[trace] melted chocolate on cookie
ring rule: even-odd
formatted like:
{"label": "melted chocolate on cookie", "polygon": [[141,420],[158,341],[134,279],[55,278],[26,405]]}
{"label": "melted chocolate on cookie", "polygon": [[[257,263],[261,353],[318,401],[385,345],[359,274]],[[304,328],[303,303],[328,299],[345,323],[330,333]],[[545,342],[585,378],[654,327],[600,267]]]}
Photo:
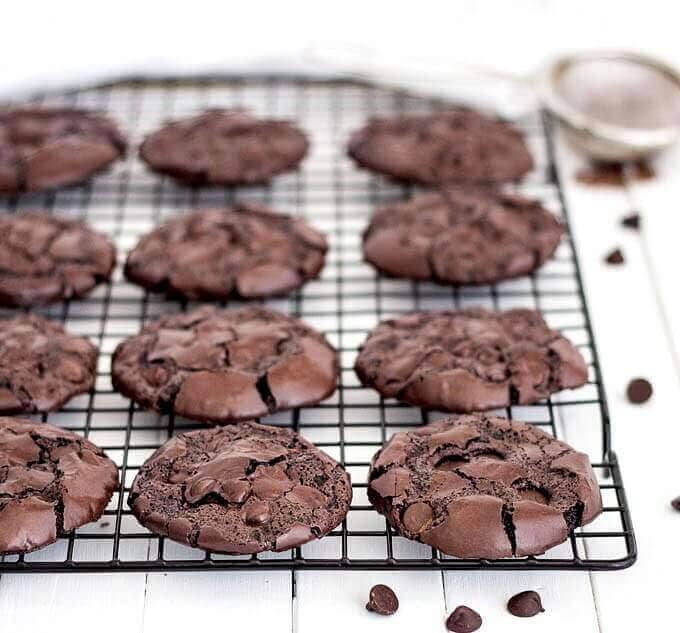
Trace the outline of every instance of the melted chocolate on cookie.
{"label": "melted chocolate on cookie", "polygon": [[533,168],[533,161],[521,134],[508,123],[487,117],[475,111],[462,109],[426,114],[373,119],[363,128],[353,134],[349,143],[348,154],[361,166],[397,179],[431,185],[452,182],[497,182],[518,180]]}
{"label": "melted chocolate on cookie", "polygon": [[90,292],[96,285],[109,279],[115,264],[115,248],[107,237],[91,229],[85,223],[40,213],[23,213],[0,216],[0,305],[11,307],[30,307],[79,298]]}
{"label": "melted chocolate on cookie", "polygon": [[97,447],[86,439],[68,431],[49,425],[12,418],[0,417],[0,554],[28,552],[51,543],[81,526],[100,517],[118,484],[117,466]]}
{"label": "melted chocolate on cookie", "polygon": [[83,110],[56,108],[27,108],[0,112],[0,194],[12,194],[49,189],[81,182],[109,165],[125,153],[126,141],[113,122],[104,116]]}
{"label": "melted chocolate on cookie", "polygon": [[304,157],[308,148],[308,142],[303,132],[288,121],[259,119],[242,110],[213,109],[194,117],[169,123],[146,138],[140,148],[140,156],[152,170],[168,175],[184,183],[194,185],[231,185],[264,183],[277,174],[294,169]]}
{"label": "melted chocolate on cookie", "polygon": [[451,417],[410,432],[395,434],[373,459],[369,476],[368,497],[377,510],[385,515],[398,534],[431,545],[448,554],[464,558],[484,558],[491,559],[539,554],[567,539],[570,530],[593,520],[601,512],[602,504],[598,484],[587,456],[531,425],[480,414]]}
{"label": "melted chocolate on cookie", "polygon": [[300,321],[270,309],[256,306],[229,310],[219,310],[206,306],[187,313],[165,317],[147,326],[138,334],[121,343],[113,354],[112,379],[115,388],[147,408],[220,424],[262,416],[278,411],[315,403],[330,396],[335,389],[338,371],[336,353],[323,336]]}
{"label": "melted chocolate on cookie", "polygon": [[260,205],[243,203],[227,209],[202,210],[177,217],[156,228],[146,235],[130,253],[125,266],[125,275],[131,281],[149,289],[163,291],[170,295],[191,299],[226,299],[233,295],[248,298],[272,296],[292,291],[318,276],[324,264],[327,247],[326,239],[302,220],[274,212]]}
{"label": "melted chocolate on cookie", "polygon": [[342,521],[348,511],[352,493],[349,477],[340,465],[291,430],[246,422],[226,427],[189,432],[171,439],[154,453],[141,468],[133,483],[129,499],[130,506],[141,523],[153,531],[185,544],[212,551],[237,554],[287,550],[327,534]]}
{"label": "melted chocolate on cookie", "polygon": [[555,217],[537,202],[487,189],[469,187],[459,188],[448,187],[436,192],[420,194],[405,202],[397,202],[377,209],[363,237],[363,251],[366,260],[387,275],[454,285],[487,284],[528,274],[542,265],[555,252],[563,233],[563,227]]}
{"label": "melted chocolate on cookie", "polygon": [[370,333],[360,349],[355,365],[356,373],[363,384],[373,387],[385,397],[398,399],[423,408],[457,412],[468,412],[536,402],[562,389],[579,387],[587,381],[588,373],[585,362],[575,347],[555,330],[551,330],[538,312],[519,309],[496,313],[481,309],[414,313],[382,322]]}
{"label": "melted chocolate on cookie", "polygon": [[86,339],[68,334],[61,326],[36,315],[24,315],[12,319],[0,320],[0,413],[12,414],[21,412],[30,413],[53,411],[59,410],[71,397],[88,391],[94,386],[98,349]]}

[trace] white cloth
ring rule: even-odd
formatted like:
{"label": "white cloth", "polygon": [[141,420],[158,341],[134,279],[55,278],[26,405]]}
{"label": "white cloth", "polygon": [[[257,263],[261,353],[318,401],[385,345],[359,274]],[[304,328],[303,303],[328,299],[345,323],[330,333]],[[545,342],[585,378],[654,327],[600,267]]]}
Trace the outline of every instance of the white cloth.
{"label": "white cloth", "polygon": [[[80,0],[38,3],[5,1],[0,10],[0,96],[20,96],[28,92],[131,76],[176,75],[258,70],[321,73],[346,70],[348,59],[333,59],[328,53],[321,64],[319,51],[349,51],[355,61],[377,68],[390,65],[390,74],[417,75],[421,86],[440,87],[446,83],[447,68],[483,67],[505,75],[528,76],[545,58],[565,49],[602,48],[630,48],[654,54],[680,65],[680,47],[676,46],[680,5],[664,0],[647,0],[643,3],[622,3],[618,0],[420,0],[345,0],[331,3],[314,0],[183,1],[123,0],[105,3]],[[514,92],[516,86],[506,82],[502,90]],[[435,69],[434,78],[425,75]]]}

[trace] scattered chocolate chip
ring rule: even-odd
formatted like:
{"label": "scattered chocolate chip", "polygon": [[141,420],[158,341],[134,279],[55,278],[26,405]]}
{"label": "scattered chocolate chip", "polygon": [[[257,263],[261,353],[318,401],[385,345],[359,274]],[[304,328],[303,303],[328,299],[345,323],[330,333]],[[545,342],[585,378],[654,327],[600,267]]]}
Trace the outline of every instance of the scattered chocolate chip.
{"label": "scattered chocolate chip", "polygon": [[545,611],[542,605],[540,595],[534,591],[525,591],[517,594],[510,598],[507,605],[508,611],[513,615],[517,617],[532,617],[540,613]]}
{"label": "scattered chocolate chip", "polygon": [[630,402],[636,404],[642,404],[649,400],[653,392],[652,384],[644,378],[637,378],[630,381],[627,388],[627,397]]}
{"label": "scattered chocolate chip", "polygon": [[369,594],[369,601],[366,605],[366,610],[382,615],[392,615],[398,610],[399,604],[398,598],[391,588],[383,584],[379,584],[372,587]]}
{"label": "scattered chocolate chip", "polygon": [[108,521],[104,521],[100,523],[100,527],[105,528],[110,526],[110,522]]}
{"label": "scattered chocolate chip", "polygon": [[621,221],[622,226],[635,230],[639,230],[641,223],[640,215],[636,213],[624,217]]}
{"label": "scattered chocolate chip", "polygon": [[624,263],[625,261],[623,254],[621,250],[617,248],[609,253],[605,258],[606,263],[614,265],[619,265]]}
{"label": "scattered chocolate chip", "polygon": [[458,606],[449,616],[446,621],[446,628],[454,633],[470,633],[479,629],[482,624],[482,618],[476,611],[466,606]]}
{"label": "scattered chocolate chip", "polygon": [[680,512],[680,497],[676,497],[671,501],[671,505],[675,510]]}

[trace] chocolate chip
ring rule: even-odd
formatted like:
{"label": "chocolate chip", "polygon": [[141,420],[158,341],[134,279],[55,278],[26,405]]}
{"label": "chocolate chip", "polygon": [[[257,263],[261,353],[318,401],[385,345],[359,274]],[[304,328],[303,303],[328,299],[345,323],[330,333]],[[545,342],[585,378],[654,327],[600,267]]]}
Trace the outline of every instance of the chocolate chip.
{"label": "chocolate chip", "polygon": [[508,611],[513,615],[517,617],[532,617],[544,611],[539,594],[534,591],[525,591],[517,594],[509,599],[507,606]]}
{"label": "chocolate chip", "polygon": [[366,610],[382,615],[392,615],[398,610],[399,604],[398,598],[391,588],[383,584],[379,584],[372,587],[369,593],[369,601],[366,605]]}
{"label": "chocolate chip", "polygon": [[623,254],[621,250],[617,248],[609,253],[605,258],[606,263],[613,265],[619,265],[624,263],[625,261]]}
{"label": "chocolate chip", "polygon": [[269,522],[270,518],[271,518],[269,504],[265,501],[256,501],[247,508],[245,514],[245,521],[248,526],[259,526]]}
{"label": "chocolate chip", "polygon": [[409,531],[418,533],[429,527],[432,521],[433,515],[432,508],[427,504],[423,502],[418,502],[409,506],[404,513],[403,520],[404,525]]}
{"label": "chocolate chip", "polygon": [[671,501],[671,505],[675,510],[680,512],[680,497],[676,497]]}
{"label": "chocolate chip", "polygon": [[636,213],[624,217],[621,221],[622,226],[635,230],[640,230],[641,220],[640,215]]}
{"label": "chocolate chip", "polygon": [[454,633],[470,633],[479,629],[482,624],[482,618],[476,611],[466,606],[458,606],[449,616],[446,621],[446,628]]}
{"label": "chocolate chip", "polygon": [[635,404],[642,404],[649,400],[653,392],[652,384],[644,378],[636,378],[629,382],[626,393],[629,401]]}

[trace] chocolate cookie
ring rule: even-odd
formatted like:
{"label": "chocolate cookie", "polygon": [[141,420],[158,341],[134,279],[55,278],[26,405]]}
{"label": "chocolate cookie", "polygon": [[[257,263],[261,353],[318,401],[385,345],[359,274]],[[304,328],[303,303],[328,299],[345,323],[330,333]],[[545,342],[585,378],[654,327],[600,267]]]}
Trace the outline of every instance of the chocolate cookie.
{"label": "chocolate cookie", "polygon": [[265,183],[275,175],[295,169],[307,152],[308,142],[304,133],[288,121],[259,119],[242,110],[213,109],[193,117],[169,123],[146,138],[140,148],[140,157],[154,171],[168,175],[184,183],[196,186],[205,185],[248,185]]}
{"label": "chocolate cookie", "polygon": [[563,227],[557,219],[537,202],[487,189],[474,187],[450,188],[418,195],[408,201],[393,203],[377,209],[363,237],[364,258],[380,271],[388,275],[455,285],[491,283],[527,274],[539,267],[555,252],[563,233]]}
{"label": "chocolate cookie", "polygon": [[115,264],[115,248],[108,238],[81,222],[39,213],[0,215],[0,305],[11,307],[31,307],[83,297],[98,284],[109,280]]}
{"label": "chocolate cookie", "polygon": [[88,440],[69,431],[46,424],[35,423],[15,418],[0,417],[0,554],[28,552],[50,544],[81,526],[99,518],[119,484],[117,467],[102,451]]}
{"label": "chocolate cookie", "polygon": [[125,275],[131,281],[147,288],[190,299],[226,299],[233,295],[249,298],[270,296],[288,292],[317,277],[324,264],[327,245],[324,236],[299,219],[273,212],[262,205],[240,204],[228,209],[202,210],[174,218],[147,234],[130,253],[125,266]]}
{"label": "chocolate cookie", "polygon": [[86,339],[68,334],[60,325],[35,315],[25,315],[6,320],[0,320],[0,412],[5,414],[46,412],[59,410],[71,397],[91,390],[95,383],[98,349]]}
{"label": "chocolate cookie", "polygon": [[524,423],[479,414],[451,417],[406,433],[396,433],[374,457],[369,474],[368,498],[401,536],[423,542],[456,557],[493,559],[540,554],[567,539],[570,531],[593,520],[603,509],[597,480],[587,456],[535,427]]}
{"label": "chocolate cookie", "polygon": [[133,482],[129,498],[132,511],[142,524],[152,531],[188,545],[212,551],[237,554],[287,550],[327,534],[343,520],[349,508],[352,492],[349,476],[337,462],[289,429],[272,427],[249,421],[227,427],[194,431],[172,438],[146,461]]}
{"label": "chocolate cookie", "polygon": [[105,168],[125,153],[126,141],[113,121],[99,114],[82,110],[58,108],[26,108],[0,112],[0,194],[12,194],[35,191],[79,183]]}
{"label": "chocolate cookie", "polygon": [[314,404],[330,396],[335,390],[338,371],[336,353],[323,336],[298,320],[267,308],[256,306],[222,311],[205,306],[188,313],[167,316],[146,326],[141,332],[118,345],[112,360],[112,381],[116,389],[145,408],[219,424],[225,424],[297,407]]}
{"label": "chocolate cookie", "polygon": [[536,402],[564,388],[575,388],[584,384],[589,377],[586,363],[575,347],[556,331],[549,329],[539,312],[520,309],[494,313],[483,309],[468,309],[459,311],[419,312],[382,322],[370,333],[360,349],[354,368],[362,383],[375,389],[387,398],[394,398],[423,408],[457,412],[469,412]]}
{"label": "chocolate cookie", "polygon": [[352,134],[347,152],[361,166],[399,180],[416,182],[427,185],[455,182],[497,182],[518,180],[533,168],[533,161],[521,134],[508,123],[488,117],[474,111],[461,109],[425,114],[373,119],[364,127]]}

